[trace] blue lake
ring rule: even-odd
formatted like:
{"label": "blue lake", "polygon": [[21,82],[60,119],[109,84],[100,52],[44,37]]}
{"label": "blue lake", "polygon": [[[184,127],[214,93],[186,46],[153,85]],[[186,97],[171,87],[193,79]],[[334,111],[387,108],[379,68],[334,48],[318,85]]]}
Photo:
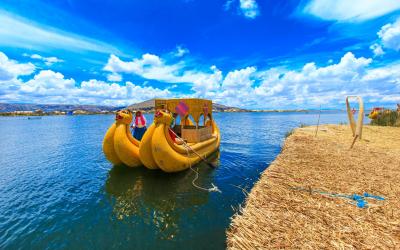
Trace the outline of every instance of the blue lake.
{"label": "blue lake", "polygon": [[[214,116],[220,128],[222,137],[218,169],[213,170],[202,164],[197,166],[200,176],[195,184],[208,188],[213,182],[223,193],[209,193],[195,188],[192,184],[195,175],[190,169],[174,175],[140,168],[113,167],[105,158],[102,152],[102,140],[105,133],[114,120],[114,116],[108,115],[78,116],[53,116],[31,121],[24,117],[0,117],[0,248],[69,249],[169,249],[177,248],[192,249],[224,249],[227,229],[232,215],[245,198],[242,189],[250,190],[260,175],[279,153],[286,133],[301,124],[317,124],[318,115],[314,113],[216,113]],[[347,121],[346,113],[321,113],[321,123],[338,123]],[[153,119],[148,115],[148,122]]]}

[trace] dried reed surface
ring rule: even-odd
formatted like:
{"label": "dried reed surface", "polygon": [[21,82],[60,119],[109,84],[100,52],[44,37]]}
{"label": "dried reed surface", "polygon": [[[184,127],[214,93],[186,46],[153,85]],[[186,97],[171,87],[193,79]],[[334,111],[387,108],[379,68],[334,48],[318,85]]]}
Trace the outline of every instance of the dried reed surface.
{"label": "dried reed surface", "polygon": [[[298,128],[286,141],[282,152],[264,173],[249,194],[244,207],[239,214],[234,216],[227,232],[227,244],[229,249],[272,249],[281,248],[294,249],[368,249],[373,248],[400,249],[400,128],[390,127],[364,126],[363,139],[356,142],[353,149],[349,150],[353,138],[349,126],[327,125],[322,127],[315,138],[315,127]],[[353,194],[361,194],[365,192],[385,197],[385,201],[368,199],[368,208],[359,208],[353,204],[351,199],[332,197],[316,192],[316,190],[332,193]]]}

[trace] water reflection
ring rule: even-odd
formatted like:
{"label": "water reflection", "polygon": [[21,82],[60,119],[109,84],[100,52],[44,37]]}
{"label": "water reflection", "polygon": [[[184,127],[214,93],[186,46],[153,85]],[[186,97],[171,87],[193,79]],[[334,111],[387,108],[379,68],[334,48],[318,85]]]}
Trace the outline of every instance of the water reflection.
{"label": "water reflection", "polygon": [[[114,217],[118,220],[125,221],[131,221],[137,225],[144,224],[150,227],[159,239],[172,240],[180,233],[179,226],[182,213],[189,216],[194,215],[200,207],[208,202],[209,196],[209,192],[197,189],[191,184],[196,175],[193,171],[189,170],[173,174],[168,174],[161,171],[153,171],[142,168],[129,168],[125,166],[114,166],[109,172],[105,185],[105,190],[112,202],[113,206],[112,212]],[[202,187],[210,187],[215,172],[203,163],[193,168],[200,172],[196,184]],[[217,164],[219,160],[215,157],[220,155],[214,155],[213,164]]]}

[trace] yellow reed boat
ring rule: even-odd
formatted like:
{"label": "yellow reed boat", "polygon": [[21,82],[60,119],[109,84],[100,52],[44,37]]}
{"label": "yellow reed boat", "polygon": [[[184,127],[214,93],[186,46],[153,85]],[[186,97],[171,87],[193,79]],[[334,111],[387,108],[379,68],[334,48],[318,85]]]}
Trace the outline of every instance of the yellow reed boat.
{"label": "yellow reed boat", "polygon": [[212,101],[201,99],[156,99],[154,121],[148,128],[141,141],[136,140],[132,135],[129,128],[133,118],[131,111],[127,110],[117,111],[115,122],[107,131],[103,141],[103,151],[107,159],[114,165],[124,164],[130,167],[135,167],[144,166],[150,169],[160,169],[166,172],[175,172],[184,170],[198,163],[219,149],[220,143],[220,131],[212,116]]}

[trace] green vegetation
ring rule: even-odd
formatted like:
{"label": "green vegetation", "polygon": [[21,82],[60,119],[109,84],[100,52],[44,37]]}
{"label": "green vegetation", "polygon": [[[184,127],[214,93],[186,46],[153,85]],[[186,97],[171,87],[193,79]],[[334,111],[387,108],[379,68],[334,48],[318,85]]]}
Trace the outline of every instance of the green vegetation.
{"label": "green vegetation", "polygon": [[291,130],[287,132],[286,131],[285,138],[286,138],[293,134],[294,133],[294,129]]}
{"label": "green vegetation", "polygon": [[[295,130],[296,129],[293,129],[285,133],[285,138],[286,138],[293,134]],[[299,128],[303,128],[309,126],[309,125],[302,123],[299,125]]]}
{"label": "green vegetation", "polygon": [[371,125],[386,126],[393,126],[400,127],[400,114],[398,111],[392,110],[384,110],[380,112],[379,113],[376,119],[372,119],[370,123]]}

